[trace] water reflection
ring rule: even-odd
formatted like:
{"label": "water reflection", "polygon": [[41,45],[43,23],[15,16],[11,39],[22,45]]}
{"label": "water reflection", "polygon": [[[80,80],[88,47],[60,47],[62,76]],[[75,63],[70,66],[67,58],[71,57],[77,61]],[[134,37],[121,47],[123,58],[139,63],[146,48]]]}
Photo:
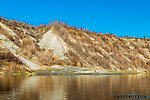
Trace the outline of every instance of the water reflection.
{"label": "water reflection", "polygon": [[149,88],[150,80],[150,75],[111,75],[113,76],[107,75],[102,75],[82,76],[76,75],[78,76],[73,76],[69,75],[71,76],[44,76],[24,77],[0,77],[0,100],[10,99],[11,100],[115,100],[119,99],[111,95],[122,95],[125,97],[124,95],[131,94],[150,94],[150,86]]}

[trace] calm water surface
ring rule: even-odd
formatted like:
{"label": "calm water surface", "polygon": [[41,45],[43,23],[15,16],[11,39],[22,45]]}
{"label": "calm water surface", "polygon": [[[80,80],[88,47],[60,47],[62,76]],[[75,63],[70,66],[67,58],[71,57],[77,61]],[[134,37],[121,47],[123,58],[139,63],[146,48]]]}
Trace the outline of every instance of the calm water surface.
{"label": "calm water surface", "polygon": [[0,100],[136,100],[138,99],[143,100],[147,100],[150,96],[150,75],[146,74],[144,75],[94,75],[86,75],[82,76],[78,75],[74,76],[41,76],[25,77],[21,76],[13,77],[0,77]]}

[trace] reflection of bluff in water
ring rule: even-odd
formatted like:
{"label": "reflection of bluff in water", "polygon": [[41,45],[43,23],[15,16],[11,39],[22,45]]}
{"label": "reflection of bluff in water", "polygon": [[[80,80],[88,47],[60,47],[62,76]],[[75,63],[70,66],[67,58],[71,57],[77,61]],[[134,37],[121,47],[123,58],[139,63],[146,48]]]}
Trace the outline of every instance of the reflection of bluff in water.
{"label": "reflection of bluff in water", "polygon": [[[51,77],[40,77],[34,76],[36,77],[17,78],[13,77],[10,78],[6,77],[0,79],[1,83],[0,86],[0,100],[1,100],[1,98],[10,98],[11,100],[15,99],[16,100],[43,100],[44,97],[44,100],[62,100],[64,97],[65,93],[64,88],[63,77],[53,78],[53,76]],[[3,94],[3,93],[9,94],[6,97],[2,96]],[[2,95],[1,92],[2,92],[3,92]],[[17,82],[17,86],[16,84]]]}
{"label": "reflection of bluff in water", "polygon": [[95,99],[99,98],[102,100],[113,100],[112,96],[109,95],[114,94],[129,94],[138,93],[136,94],[145,93],[150,93],[150,86],[149,88],[150,81],[148,81],[150,77],[148,76],[150,75],[140,75],[142,76],[136,75],[125,75],[123,76],[116,75],[112,76],[44,76],[24,77],[1,77],[0,80],[0,100],[8,99],[15,100],[97,100]]}

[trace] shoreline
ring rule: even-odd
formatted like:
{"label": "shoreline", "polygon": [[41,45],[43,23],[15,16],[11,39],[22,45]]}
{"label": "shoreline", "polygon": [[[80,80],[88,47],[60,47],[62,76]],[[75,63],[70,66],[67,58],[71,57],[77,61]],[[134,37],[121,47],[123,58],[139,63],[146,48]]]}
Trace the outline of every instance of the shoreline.
{"label": "shoreline", "polygon": [[[137,71],[132,72],[134,71],[130,72],[120,71],[116,71],[106,70],[108,71],[104,70],[93,69],[87,68],[82,68],[70,66],[62,66],[62,69],[61,67],[53,69],[46,70],[40,71],[36,71],[36,75],[118,75],[133,74],[137,74],[142,73],[140,72],[135,72]],[[145,73],[145,72],[141,72],[143,73]]]}
{"label": "shoreline", "polygon": [[142,74],[146,74],[150,72],[142,71],[141,72],[135,71],[117,71],[107,70],[93,69],[87,68],[83,68],[72,66],[64,66],[54,65],[56,66],[52,66],[51,69],[41,70],[34,71],[21,73],[8,73],[0,72],[0,76],[35,76],[46,75],[44,76],[53,75],[127,75]]}

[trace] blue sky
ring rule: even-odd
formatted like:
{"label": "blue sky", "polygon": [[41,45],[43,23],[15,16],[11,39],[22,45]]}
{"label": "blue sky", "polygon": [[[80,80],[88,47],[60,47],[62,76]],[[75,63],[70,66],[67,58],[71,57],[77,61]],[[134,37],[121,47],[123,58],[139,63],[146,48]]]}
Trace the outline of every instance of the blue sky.
{"label": "blue sky", "polygon": [[60,21],[65,22],[69,25],[74,25],[72,26],[87,28],[91,31],[101,32],[104,33],[106,32],[115,34],[118,36],[127,36],[142,37],[147,36],[145,37],[150,38],[150,0],[1,0],[0,5],[0,16],[10,19],[15,19],[21,21],[25,21],[29,24],[38,25],[42,24],[46,24],[51,21],[49,20],[54,20],[56,19]]}

